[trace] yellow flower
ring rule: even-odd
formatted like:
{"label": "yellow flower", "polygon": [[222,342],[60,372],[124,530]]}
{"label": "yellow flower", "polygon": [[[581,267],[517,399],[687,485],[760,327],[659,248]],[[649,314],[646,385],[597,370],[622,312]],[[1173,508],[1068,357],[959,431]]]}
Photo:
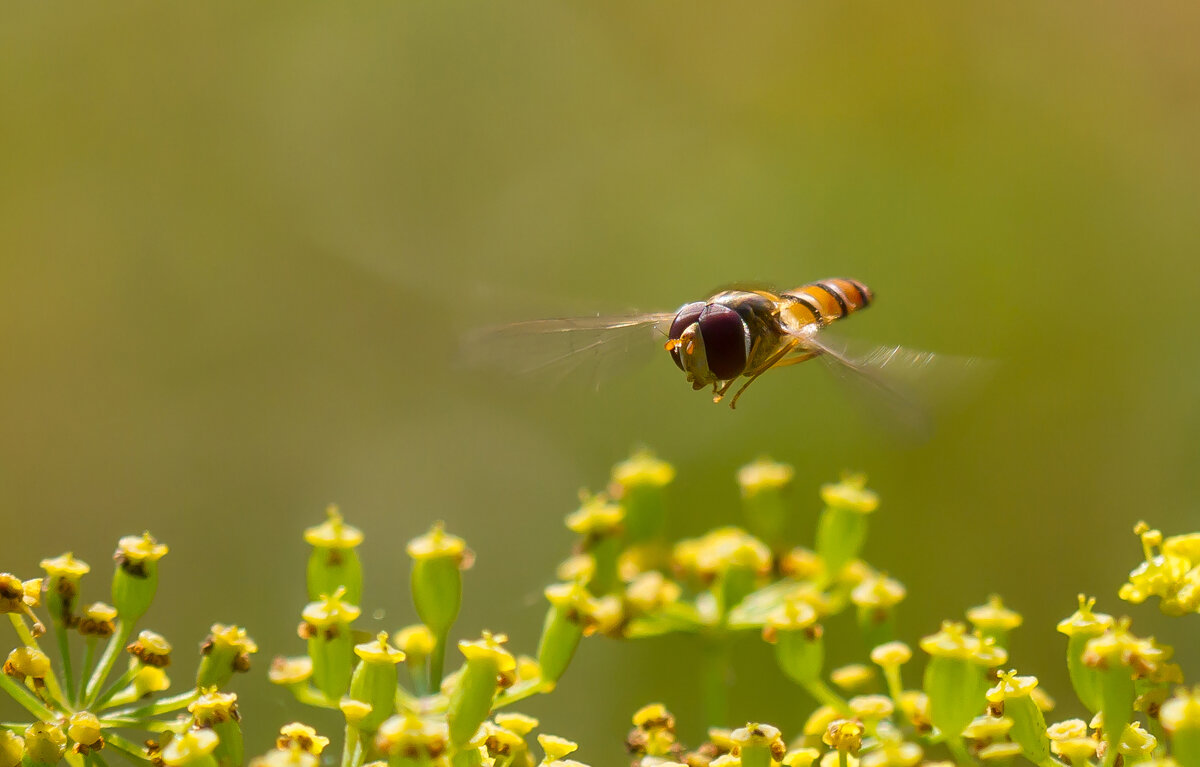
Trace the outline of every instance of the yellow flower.
{"label": "yellow flower", "polygon": [[212,729],[189,729],[172,738],[161,754],[162,761],[170,767],[177,767],[201,760],[213,753],[219,742],[218,736]]}
{"label": "yellow flower", "polygon": [[1077,611],[1071,616],[1060,622],[1057,626],[1058,631],[1069,636],[1081,635],[1092,636],[1101,634],[1113,625],[1113,617],[1106,614],[1093,612],[1096,600],[1079,593],[1078,598],[1079,606]]}
{"label": "yellow flower", "polygon": [[328,738],[319,735],[314,728],[299,722],[292,722],[281,727],[279,736],[276,742],[276,747],[282,751],[294,746],[306,752],[316,755],[320,755],[324,749],[330,742]]}
{"label": "yellow flower", "polygon": [[883,573],[876,576],[869,576],[851,591],[851,599],[858,607],[877,609],[885,609],[893,607],[906,597],[906,588],[898,581],[887,577]]}
{"label": "yellow flower", "polygon": [[302,617],[305,623],[318,629],[351,623],[360,615],[361,611],[358,607],[343,601],[345,594],[345,588],[340,588],[331,595],[322,595],[322,599],[307,604],[302,612]]}
{"label": "yellow flower", "polygon": [[582,535],[594,537],[610,535],[619,530],[625,515],[624,507],[611,501],[605,496],[601,494],[583,497],[581,507],[566,518],[566,525],[572,531]]}
{"label": "yellow flower", "polygon": [[999,703],[1013,698],[1029,696],[1038,683],[1037,677],[1031,676],[1017,676],[1015,670],[1001,673],[998,683],[987,691],[986,696],[989,703]]}
{"label": "yellow flower", "polygon": [[354,649],[355,654],[365,662],[385,664],[397,664],[405,660],[405,653],[388,645],[388,636],[386,632],[378,632],[375,641],[356,645]]}
{"label": "yellow flower", "polygon": [[1023,750],[1022,746],[1018,743],[1014,742],[997,742],[989,745],[980,750],[978,753],[979,758],[984,761],[1003,760],[1011,759],[1021,754]]}
{"label": "yellow flower", "polygon": [[195,701],[188,705],[188,710],[201,727],[212,727],[223,722],[240,720],[240,715],[237,708],[237,695],[233,693],[223,693],[214,688],[209,688]]}
{"label": "yellow flower", "polygon": [[615,465],[612,471],[612,481],[623,487],[639,486],[662,487],[672,482],[675,477],[675,470],[672,465],[655,457],[651,451],[643,449],[637,451],[628,459]]}
{"label": "yellow flower", "polygon": [[737,479],[743,496],[752,496],[764,490],[777,490],[787,486],[792,481],[794,474],[794,468],[787,464],[774,462],[766,457],[762,457],[753,462],[742,467],[737,474]]}
{"label": "yellow flower", "polygon": [[976,628],[985,632],[998,630],[1003,631],[1008,631],[1019,627],[1022,622],[1022,615],[1004,606],[1000,595],[992,594],[986,604],[970,608],[967,612],[967,618]]}
{"label": "yellow flower", "polygon": [[463,640],[458,643],[459,649],[468,660],[475,659],[491,659],[495,661],[500,672],[507,672],[514,671],[516,667],[516,661],[513,655],[502,646],[507,640],[507,636],[503,634],[493,634],[487,631],[483,631],[481,639],[470,641]]}
{"label": "yellow flower", "polygon": [[327,507],[327,520],[322,524],[304,529],[304,540],[311,546],[322,548],[328,548],[347,549],[354,548],[361,544],[364,538],[362,531],[355,527],[345,523],[339,509],[336,505],[332,504]]}
{"label": "yellow flower", "polygon": [[393,635],[393,643],[407,656],[414,656],[419,659],[429,656],[435,648],[436,640],[431,630],[423,624],[416,624],[404,628]]}
{"label": "yellow flower", "polygon": [[876,677],[875,670],[863,664],[850,664],[835,669],[830,672],[831,680],[841,689],[847,691],[855,691],[863,688],[870,684]]}
{"label": "yellow flower", "polygon": [[538,719],[526,715],[514,712],[497,713],[494,718],[496,724],[521,736],[525,736],[539,725]]}
{"label": "yellow flower", "polygon": [[824,743],[839,751],[856,754],[861,747],[862,741],[865,731],[862,723],[856,719],[838,719],[830,723],[822,739]]}
{"label": "yellow flower", "polygon": [[545,754],[545,762],[555,762],[572,753],[578,749],[578,744],[557,736],[546,734],[538,734],[537,739]]}
{"label": "yellow flower", "polygon": [[988,715],[984,715],[975,718],[962,732],[963,736],[972,740],[986,743],[1005,738],[1014,725],[1014,721],[1010,718],[1005,716],[996,717]]}
{"label": "yellow flower", "polygon": [[268,672],[268,678],[273,684],[290,685],[302,683],[312,676],[312,660],[309,656],[289,657],[280,656],[275,658]]}
{"label": "yellow flower", "polygon": [[823,485],[820,491],[821,498],[827,506],[862,513],[871,513],[878,507],[879,501],[878,495],[872,491],[866,489],[866,476],[862,474],[844,474],[839,483]]}
{"label": "yellow flower", "polygon": [[908,662],[912,656],[912,651],[904,642],[894,641],[873,648],[870,655],[872,661],[881,667],[898,666]]}
{"label": "yellow flower", "polygon": [[1167,732],[1172,735],[1183,730],[1200,730],[1200,685],[1189,690],[1182,688],[1177,691],[1174,697],[1162,705],[1160,712],[1160,719]]}

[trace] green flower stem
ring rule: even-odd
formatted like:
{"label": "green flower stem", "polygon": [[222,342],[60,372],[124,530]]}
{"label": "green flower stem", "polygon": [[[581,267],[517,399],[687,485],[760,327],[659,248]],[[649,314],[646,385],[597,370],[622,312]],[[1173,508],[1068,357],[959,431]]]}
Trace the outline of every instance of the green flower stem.
{"label": "green flower stem", "polygon": [[66,627],[59,622],[53,622],[54,630],[60,655],[63,671],[63,682],[68,694],[67,703],[75,702],[69,696],[77,689],[74,677],[71,654],[69,644],[69,637]]}
{"label": "green flower stem", "polygon": [[68,750],[63,757],[71,767],[84,767],[87,763],[85,757]]}
{"label": "green flower stem", "polygon": [[395,700],[395,707],[397,711],[403,711],[416,712],[420,710],[421,702],[419,697],[414,696],[401,686],[397,685]]}
{"label": "green flower stem", "polygon": [[848,767],[848,753],[844,750],[839,750],[839,767]]}
{"label": "green flower stem", "polygon": [[[21,641],[29,648],[42,652],[39,644],[26,623],[24,616],[16,613],[10,613],[9,617]],[[46,689],[50,696],[64,710],[69,708],[69,702],[60,685],[55,672],[52,668],[45,678]]]}
{"label": "green flower stem", "polygon": [[104,682],[112,670],[121,651],[125,646],[131,634],[133,627],[132,622],[121,620],[114,634],[110,637],[98,664],[88,680],[81,701],[86,707],[90,707]]}
{"label": "green flower stem", "polygon": [[728,695],[728,681],[731,664],[732,647],[729,637],[722,635],[704,637],[702,669],[702,695],[707,727],[719,727],[727,722],[729,706]]}
{"label": "green flower stem", "polygon": [[357,767],[358,763],[356,755],[361,754],[360,730],[356,727],[347,724],[345,730],[343,751],[341,762],[341,767]]}
{"label": "green flower stem", "polygon": [[521,701],[546,691],[546,686],[539,678],[519,683],[503,691],[497,696],[493,705],[493,710]]}
{"label": "green flower stem", "polygon": [[0,687],[20,705],[36,718],[42,721],[56,721],[60,716],[49,708],[26,687],[6,674],[0,673]]}
{"label": "green flower stem", "polygon": [[76,705],[80,703],[84,700],[86,683],[94,669],[96,658],[96,648],[98,641],[95,636],[88,636],[86,640],[84,660],[73,701]]}
{"label": "green flower stem", "polygon": [[149,760],[145,756],[145,751],[141,746],[119,735],[106,730],[104,736],[106,744],[115,748],[139,764],[144,765],[150,765]]}
{"label": "green flower stem", "polygon": [[890,665],[883,668],[888,693],[897,711],[902,711],[901,702],[902,695],[904,691],[901,673],[901,669],[899,665]]}
{"label": "green flower stem", "polygon": [[143,719],[185,708],[200,696],[199,690],[194,689],[168,698],[161,699],[152,704],[136,708],[119,709],[110,713],[108,718],[117,719],[124,717]]}
{"label": "green flower stem", "polygon": [[955,761],[960,765],[969,766],[976,764],[975,760],[971,757],[960,735],[955,735],[944,738],[945,744],[953,756]]}
{"label": "green flower stem", "polygon": [[296,685],[289,688],[296,700],[303,704],[326,709],[339,709],[338,702],[330,700],[321,692],[312,686]]}
{"label": "green flower stem", "polygon": [[431,692],[440,690],[443,673],[446,649],[448,641],[449,627],[435,634],[435,644],[430,657],[429,673],[430,677],[429,687]]}
{"label": "green flower stem", "polygon": [[823,680],[817,678],[803,684],[805,690],[821,704],[830,706],[835,709],[841,714],[850,715],[850,709],[846,701],[829,687]]}
{"label": "green flower stem", "polygon": [[139,667],[135,665],[129,669],[119,678],[102,694],[91,704],[90,708],[94,711],[121,704],[112,704],[111,701],[116,694],[130,685],[137,674]]}

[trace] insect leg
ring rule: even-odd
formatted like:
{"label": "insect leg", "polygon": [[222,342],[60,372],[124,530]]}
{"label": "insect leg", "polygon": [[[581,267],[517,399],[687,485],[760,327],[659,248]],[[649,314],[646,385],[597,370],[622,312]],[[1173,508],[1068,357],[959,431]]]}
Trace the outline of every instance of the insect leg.
{"label": "insect leg", "polygon": [[759,370],[752,375],[738,390],[734,395],[730,402],[731,409],[736,408],[737,401],[745,390],[760,376],[768,370],[780,364],[781,360],[798,346],[800,341],[792,341],[791,343],[784,345],[781,349],[766,360]]}

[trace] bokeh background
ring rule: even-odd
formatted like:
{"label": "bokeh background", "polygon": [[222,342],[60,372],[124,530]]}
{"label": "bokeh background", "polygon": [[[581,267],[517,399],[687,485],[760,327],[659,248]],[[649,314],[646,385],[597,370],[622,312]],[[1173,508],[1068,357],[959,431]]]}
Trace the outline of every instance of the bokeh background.
{"label": "bokeh background", "polygon": [[[367,532],[366,628],[394,628],[412,621],[403,543],[440,518],[476,548],[459,633],[505,629],[517,650],[533,651],[543,610],[540,593],[571,540],[560,518],[635,445],[649,445],[678,465],[670,529],[688,535],[739,518],[734,469],[763,452],[795,464],[796,534],[808,537],[817,509],[816,488],[845,468],[865,469],[884,498],[865,553],[911,588],[900,623],[911,641],[997,590],[1027,616],[1013,655],[1075,714],[1061,660],[1065,642],[1053,629],[1084,589],[1147,632],[1184,645],[1185,622],[1117,602],[1114,591],[1141,554],[1130,528],[1140,517],[1176,533],[1200,521],[1198,359],[1200,203],[1200,7],[1111,3],[887,4],[541,3],[202,3],[7,4],[0,27],[0,487],[4,491],[0,568],[32,576],[39,558],[70,549],[95,566],[89,598],[103,598],[115,538],[149,528],[172,547],[150,623],[185,650],[216,620],[246,624],[263,648],[253,674],[238,681],[253,749],[265,749],[276,726],[299,716],[330,726],[264,682],[270,656],[294,652],[306,552],[299,535],[334,500]],[[601,388],[525,386],[455,364],[463,331],[511,319],[607,310],[672,309],[730,281],[765,280],[786,286],[832,275],[856,276],[877,290],[877,304],[844,326],[851,337],[998,359],[998,372],[926,443],[893,441],[817,364],[765,376],[735,412],[708,404],[663,357]],[[693,737],[700,728],[690,644],[588,641],[555,696],[527,706],[550,729],[583,742],[582,760],[618,764],[629,713],[650,699],[666,701]],[[812,703],[775,678],[768,652],[750,642],[739,659],[734,719],[764,718],[794,732]],[[857,645],[830,632],[835,663],[855,656]],[[1194,642],[1180,650],[1184,665],[1200,662]]]}

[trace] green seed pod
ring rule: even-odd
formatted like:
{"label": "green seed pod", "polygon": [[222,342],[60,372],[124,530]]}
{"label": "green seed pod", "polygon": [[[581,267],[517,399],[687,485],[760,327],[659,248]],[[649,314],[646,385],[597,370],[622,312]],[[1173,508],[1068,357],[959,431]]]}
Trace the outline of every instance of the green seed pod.
{"label": "green seed pod", "polygon": [[906,597],[906,589],[900,582],[881,574],[868,576],[852,590],[851,599],[856,606],[856,619],[867,647],[876,647],[895,640],[895,606]]}
{"label": "green seed pod", "polygon": [[786,524],[790,516],[783,496],[794,475],[794,469],[790,465],[774,462],[766,458],[761,458],[743,467],[738,472],[737,477],[741,492],[743,507],[751,533],[765,542],[776,552],[784,548]]}
{"label": "green seed pod", "polygon": [[816,552],[825,563],[827,578],[836,578],[844,566],[857,557],[865,540],[867,532],[867,516],[878,507],[878,495],[865,488],[865,475],[843,475],[841,482],[822,486],[821,495],[826,505],[819,518],[816,540]]}
{"label": "green seed pod", "polygon": [[470,562],[470,554],[461,538],[447,534],[440,523],[433,527],[429,533],[415,539],[408,544],[407,551],[413,561],[411,580],[412,595],[417,612],[422,621],[438,636],[443,636],[450,628],[458,616],[462,597],[462,579],[461,572]]}
{"label": "green seed pod", "polygon": [[148,532],[140,536],[127,536],[120,539],[114,558],[117,564],[112,583],[112,601],[118,612],[119,618],[128,625],[132,625],[148,610],[156,591],[158,580],[157,563],[168,551],[168,546],[158,543]]}
{"label": "green seed pod", "polygon": [[357,645],[353,650],[361,660],[353,673],[350,686],[350,698],[369,704],[372,711],[358,721],[357,726],[365,732],[373,732],[393,713],[398,683],[397,665],[404,660],[406,654],[387,645],[388,634],[381,632],[373,642]]}
{"label": "green seed pod", "polygon": [[327,508],[328,519],[323,524],[305,529],[304,538],[313,548],[308,561],[307,580],[309,600],[315,601],[323,594],[332,594],[340,587],[345,589],[346,600],[352,604],[361,604],[363,581],[361,562],[355,548],[363,542],[363,535],[360,530],[345,523],[337,507],[332,505]]}
{"label": "green seed pod", "polygon": [[1071,616],[1060,622],[1057,627],[1060,632],[1068,635],[1067,662],[1070,680],[1078,698],[1092,714],[1099,712],[1102,707],[1099,672],[1084,663],[1083,656],[1089,640],[1102,634],[1113,626],[1113,620],[1110,615],[1092,612],[1096,599],[1089,599],[1080,593],[1078,610]]}
{"label": "green seed pod", "polygon": [[307,605],[304,609],[300,633],[302,637],[308,639],[308,653],[312,661],[312,680],[316,687],[330,700],[336,700],[345,695],[349,688],[354,658],[351,624],[360,614],[359,607],[342,602],[342,594],[340,590],[333,595]]}
{"label": "green seed pod", "polygon": [[[568,666],[582,638],[582,627],[575,615],[576,611],[571,600],[578,597],[567,594],[560,594],[564,586],[568,589],[582,588],[571,584],[561,584],[547,588],[547,596],[551,601],[551,605],[547,612],[538,646],[537,659],[541,669],[543,680],[550,683],[556,683]],[[557,590],[556,594],[551,595],[552,590]]]}
{"label": "green seed pod", "polygon": [[949,744],[961,744],[960,734],[975,717],[983,711],[989,686],[986,674],[987,669],[1004,663],[1008,655],[991,642],[966,633],[966,628],[962,623],[945,622],[939,632],[921,639],[920,646],[931,656],[924,675],[924,688],[929,700],[929,716],[932,723],[946,735]]}
{"label": "green seed pod", "polygon": [[229,682],[235,672],[244,673],[250,669],[250,656],[258,651],[257,645],[246,633],[244,629],[235,625],[213,624],[209,635],[201,645],[202,658],[197,673],[197,687],[202,689],[212,687],[222,687]]}
{"label": "green seed pod", "polygon": [[209,729],[217,735],[218,743],[212,754],[219,767],[240,767],[244,761],[243,733],[240,727],[240,715],[237,708],[237,695],[232,693],[223,693],[213,690],[202,695],[187,708],[193,715],[195,726]]}
{"label": "green seed pod", "polygon": [[649,451],[639,450],[627,460],[616,465],[612,472],[612,484],[620,490],[616,493],[625,509],[625,530],[630,543],[640,543],[660,537],[665,519],[664,489],[674,479],[675,471],[671,465],[657,458]]}
{"label": "green seed pod", "polygon": [[513,671],[516,667],[515,658],[502,647],[506,637],[485,632],[480,640],[459,642],[459,647],[466,658],[466,664],[454,688],[450,693],[446,717],[449,729],[449,740],[455,747],[461,747],[469,742],[490,713],[494,698],[499,688],[499,673]]}
{"label": "green seed pod", "polygon": [[1100,709],[1103,713],[1103,734],[1111,749],[1115,749],[1125,729],[1133,720],[1134,702],[1136,695],[1132,671],[1127,662],[1127,651],[1134,638],[1127,632],[1127,626],[1123,624],[1087,641],[1082,657],[1083,665],[1097,672]]}

